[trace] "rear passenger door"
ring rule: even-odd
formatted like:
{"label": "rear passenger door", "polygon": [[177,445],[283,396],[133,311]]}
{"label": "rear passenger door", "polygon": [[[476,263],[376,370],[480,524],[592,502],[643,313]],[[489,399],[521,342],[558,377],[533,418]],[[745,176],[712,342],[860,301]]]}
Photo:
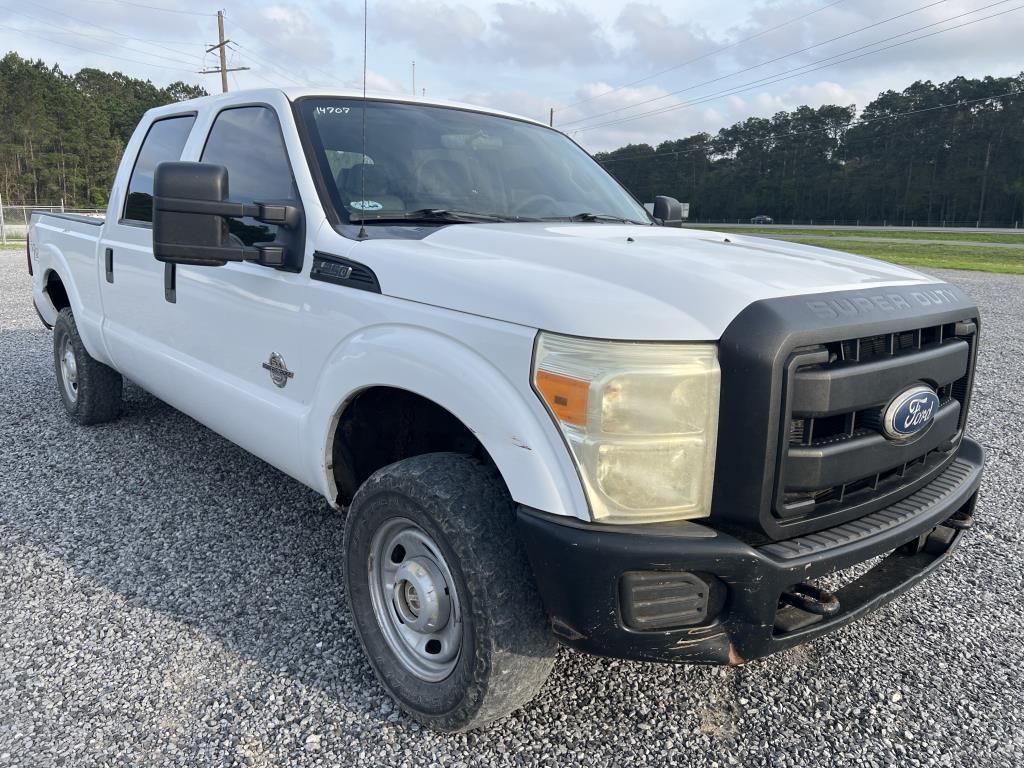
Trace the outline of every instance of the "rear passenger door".
{"label": "rear passenger door", "polygon": [[154,260],[152,246],[153,179],[156,166],[161,162],[179,160],[196,119],[195,113],[159,118],[150,125],[139,148],[119,206],[110,207],[99,249],[99,280],[104,313],[103,328],[107,346],[118,369],[136,379],[146,378],[160,354],[159,347],[172,343],[166,303],[164,299],[164,265]]}

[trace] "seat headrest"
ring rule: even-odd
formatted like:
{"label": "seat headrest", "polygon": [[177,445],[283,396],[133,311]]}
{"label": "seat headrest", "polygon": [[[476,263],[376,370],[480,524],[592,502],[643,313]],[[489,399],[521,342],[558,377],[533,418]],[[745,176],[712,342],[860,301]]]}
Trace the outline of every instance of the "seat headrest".
{"label": "seat headrest", "polygon": [[344,196],[354,199],[360,199],[364,196],[368,197],[388,195],[391,191],[389,175],[383,167],[373,164],[362,163],[354,165],[350,168],[339,173],[343,178],[338,185]]}
{"label": "seat headrest", "polygon": [[445,197],[462,195],[466,193],[470,186],[470,178],[464,166],[454,160],[439,158],[433,158],[423,163],[417,174],[417,185],[421,194],[438,195]]}

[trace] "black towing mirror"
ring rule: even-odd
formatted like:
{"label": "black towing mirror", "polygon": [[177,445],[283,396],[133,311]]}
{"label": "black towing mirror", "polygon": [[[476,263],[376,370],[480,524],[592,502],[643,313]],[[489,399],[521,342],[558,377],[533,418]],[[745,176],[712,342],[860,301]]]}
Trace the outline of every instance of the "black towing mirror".
{"label": "black towing mirror", "polygon": [[681,203],[677,199],[666,196],[656,196],[654,199],[653,210],[652,214],[659,225],[670,227],[682,227],[683,220],[682,207]]}
{"label": "black towing mirror", "polygon": [[191,162],[163,162],[156,167],[154,182],[153,215],[153,246],[155,259],[167,263],[206,266],[223,266],[229,261],[253,261],[265,266],[277,267],[286,265],[286,252],[284,246],[273,244],[241,245],[231,240],[228,221],[233,218],[252,217],[264,223],[295,229],[299,225],[300,213],[296,205],[230,202],[228,195],[228,171],[224,166]]}

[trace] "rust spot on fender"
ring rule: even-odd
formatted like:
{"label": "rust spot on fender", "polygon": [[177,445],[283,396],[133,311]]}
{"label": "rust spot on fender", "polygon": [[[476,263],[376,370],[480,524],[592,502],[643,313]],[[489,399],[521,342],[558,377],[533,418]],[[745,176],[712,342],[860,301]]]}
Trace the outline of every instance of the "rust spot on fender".
{"label": "rust spot on fender", "polygon": [[742,666],[746,661],[739,655],[732,643],[729,644],[728,665],[731,666]]}
{"label": "rust spot on fender", "polygon": [[552,617],[552,631],[558,636],[570,641],[575,641],[587,638],[581,633],[560,617]]}

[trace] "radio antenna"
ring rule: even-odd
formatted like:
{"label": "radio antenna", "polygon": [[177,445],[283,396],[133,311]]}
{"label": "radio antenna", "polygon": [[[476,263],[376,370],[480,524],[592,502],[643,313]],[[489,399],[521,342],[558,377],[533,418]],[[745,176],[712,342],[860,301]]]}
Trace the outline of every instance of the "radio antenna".
{"label": "radio antenna", "polygon": [[[364,0],[364,23],[362,93],[363,97],[362,106],[362,136],[361,140],[362,144],[360,170],[360,206],[365,212],[365,171],[367,158],[366,153],[366,103],[367,81],[367,38],[368,16],[368,0]],[[357,239],[364,239],[368,237],[364,220],[361,220]]]}

